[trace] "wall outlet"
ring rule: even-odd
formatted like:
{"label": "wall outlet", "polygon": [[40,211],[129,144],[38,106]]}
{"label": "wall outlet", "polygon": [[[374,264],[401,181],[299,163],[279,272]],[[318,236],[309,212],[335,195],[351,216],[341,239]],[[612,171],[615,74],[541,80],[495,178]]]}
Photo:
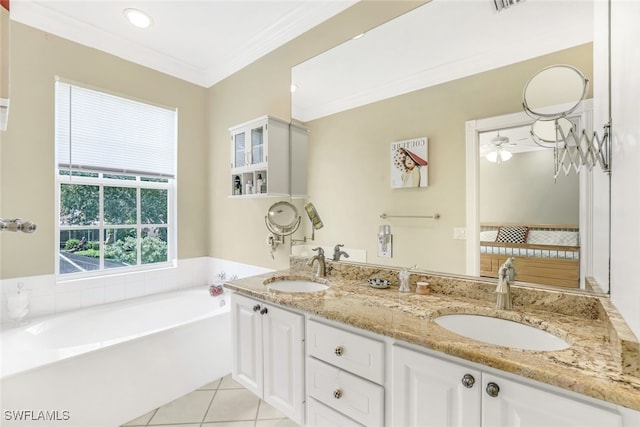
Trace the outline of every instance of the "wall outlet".
{"label": "wall outlet", "polygon": [[380,239],[378,239],[377,250],[378,257],[391,258],[392,256],[392,235],[388,235],[388,242],[385,244],[380,242]]}
{"label": "wall outlet", "polygon": [[453,238],[459,240],[466,240],[466,228],[454,228],[453,231]]}

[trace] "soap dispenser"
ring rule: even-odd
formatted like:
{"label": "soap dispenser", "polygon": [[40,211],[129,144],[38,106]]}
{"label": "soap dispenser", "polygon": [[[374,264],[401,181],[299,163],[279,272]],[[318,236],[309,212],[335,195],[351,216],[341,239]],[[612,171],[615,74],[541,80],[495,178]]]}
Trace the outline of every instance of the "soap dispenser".
{"label": "soap dispenser", "polygon": [[408,270],[404,269],[400,271],[398,275],[399,279],[399,292],[410,292],[410,287],[409,282],[410,274]]}

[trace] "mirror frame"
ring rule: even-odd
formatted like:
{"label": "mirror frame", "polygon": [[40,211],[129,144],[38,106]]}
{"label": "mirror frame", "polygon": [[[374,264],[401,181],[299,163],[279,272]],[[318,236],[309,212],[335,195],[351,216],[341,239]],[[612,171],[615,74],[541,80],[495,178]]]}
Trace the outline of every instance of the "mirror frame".
{"label": "mirror frame", "polygon": [[[544,68],[533,75],[527,82],[523,90],[522,103],[524,110],[534,118],[555,119],[568,116],[578,108],[584,100],[588,92],[589,84],[589,79],[578,69],[572,65],[562,64],[556,64]],[[531,89],[532,83],[537,83],[535,79],[540,79],[543,75],[560,69],[565,69],[574,73],[577,79],[578,77],[582,84],[582,92],[579,97],[571,101],[567,101],[563,104],[559,104],[551,108],[547,107],[536,107],[534,111],[527,101],[527,94]],[[557,76],[554,83],[560,86],[566,81],[557,82]]]}
{"label": "mirror frame", "polygon": [[[265,217],[265,225],[270,232],[277,236],[287,236],[293,234],[299,228],[301,221],[301,217],[298,213],[297,208],[291,203],[287,201],[278,201],[270,206]],[[289,224],[282,224],[278,223],[273,220],[274,213],[273,210],[280,205],[290,209],[294,217],[294,219]]]}
{"label": "mirror frame", "polygon": [[[480,229],[479,206],[479,134],[506,128],[531,125],[533,119],[523,111],[521,112],[469,121],[465,122],[466,144],[466,245],[465,251],[466,257],[466,276],[480,277],[480,268],[479,233]],[[580,265],[581,285],[585,278],[592,275],[593,249],[593,238],[591,234],[593,218],[588,207],[592,205],[593,193],[593,175],[583,173],[578,175],[580,180],[580,212],[579,225],[581,242],[587,242],[586,246],[581,246],[580,255]],[[588,133],[593,133],[593,99],[586,99],[568,117],[575,117],[579,119],[580,127]],[[611,294],[611,284],[609,280],[606,284],[606,293]],[[581,287],[579,291],[588,291]]]}

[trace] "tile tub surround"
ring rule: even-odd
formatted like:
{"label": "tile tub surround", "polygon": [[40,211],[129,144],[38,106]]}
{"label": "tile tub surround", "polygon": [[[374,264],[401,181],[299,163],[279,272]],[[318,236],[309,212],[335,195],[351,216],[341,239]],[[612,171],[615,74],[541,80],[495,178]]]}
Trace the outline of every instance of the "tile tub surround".
{"label": "tile tub surround", "polygon": [[[313,272],[306,264],[306,258],[292,257],[290,270],[275,272],[228,282],[224,286],[237,292],[317,316],[441,352],[477,363],[636,410],[640,410],[640,375],[637,376],[638,342],[612,306],[608,298],[548,290],[519,287],[512,288],[515,308],[511,311],[495,310],[495,285],[477,280],[425,273],[411,272],[412,291],[417,281],[429,281],[432,289],[429,295],[398,292],[397,269],[327,261],[329,275],[325,278],[332,284],[328,290],[311,293],[286,293],[270,291],[263,282],[274,277],[307,275],[312,280]],[[483,343],[452,333],[433,322],[436,317],[448,313],[484,314],[530,324],[553,333],[572,344],[566,350],[547,352],[520,350]],[[386,289],[375,289],[368,286],[366,279],[374,277],[390,279],[392,286]]]}
{"label": "tile tub surround", "polygon": [[[31,307],[27,320],[39,317],[117,301],[196,287],[214,283],[218,280],[218,276],[223,273],[228,277],[244,277],[265,273],[273,270],[251,265],[217,258],[200,257],[177,260],[177,267],[165,267],[149,270],[124,272],[99,276],[64,280],[64,276],[57,277],[53,274],[47,275],[0,279],[0,305],[6,308],[6,295],[15,291],[21,282],[30,295]],[[9,328],[13,326],[6,310],[0,310],[0,327]]]}

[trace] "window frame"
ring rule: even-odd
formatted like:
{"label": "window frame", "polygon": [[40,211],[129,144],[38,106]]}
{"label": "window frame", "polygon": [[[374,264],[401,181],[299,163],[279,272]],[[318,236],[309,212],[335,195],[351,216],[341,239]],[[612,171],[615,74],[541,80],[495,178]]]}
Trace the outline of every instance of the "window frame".
{"label": "window frame", "polygon": [[[135,176],[135,180],[126,180],[110,178],[105,178],[104,175],[115,175],[112,173],[94,172],[86,170],[76,170],[72,172],[84,172],[97,173],[98,177],[89,177],[70,174],[61,174],[62,169],[55,167],[55,198],[55,273],[58,281],[64,281],[84,278],[115,275],[131,272],[144,271],[175,267],[177,258],[177,236],[175,224],[176,210],[176,179],[164,178],[168,182],[143,181],[144,176],[118,173],[117,175]],[[97,230],[100,237],[100,246],[99,269],[72,273],[60,273],[60,233],[69,230]],[[83,225],[60,225],[60,202],[62,184],[99,186],[99,216],[97,224]],[[104,266],[104,237],[106,229],[136,229],[136,265],[106,268]],[[104,220],[104,187],[136,188],[136,224],[107,224]],[[156,189],[167,190],[167,224],[150,224],[141,222],[141,193],[142,189]],[[151,227],[163,227],[167,229],[167,261],[147,264],[143,264],[141,247],[143,229]],[[156,177],[147,177],[153,179]]]}
{"label": "window frame", "polygon": [[[54,148],[55,153],[54,178],[55,229],[54,248],[55,277],[57,282],[63,282],[87,278],[102,277],[146,271],[159,270],[177,266],[178,252],[177,207],[177,184],[178,178],[177,165],[178,143],[178,108],[169,106],[66,79],[55,76],[55,119]],[[173,115],[164,118],[173,120],[173,124],[169,125],[171,140],[163,139],[158,140],[167,156],[171,156],[160,171],[153,168],[146,171],[141,163],[142,171],[132,170],[127,166],[116,163],[101,164],[97,167],[88,164],[84,167],[77,158],[72,158],[73,141],[70,129],[68,139],[59,140],[60,119],[66,124],[66,120],[72,120],[73,99],[69,99],[69,112],[63,109],[59,117],[59,102],[68,102],[59,98],[59,90],[69,87],[71,91],[74,87],[107,95],[107,100],[111,97],[121,98],[125,102],[142,104],[143,108],[149,107],[166,110]],[[100,245],[99,266],[97,270],[69,273],[60,273],[61,233],[67,230],[98,230]],[[62,184],[94,185],[99,187],[99,218],[97,223],[88,225],[60,225],[61,188]],[[107,229],[136,229],[136,265],[105,268],[104,254]],[[136,192],[136,224],[106,224],[104,217],[104,187],[134,188]],[[166,224],[151,224],[143,223],[141,217],[142,212],[141,193],[143,189],[158,189],[167,191],[167,213]],[[166,262],[142,264],[142,250],[143,230],[155,227],[166,228],[167,252]],[[59,144],[70,144],[68,164],[64,164],[67,159],[60,159]],[[141,112],[143,118],[148,118],[150,113],[146,110]],[[113,176],[127,176],[135,179],[119,179]],[[106,106],[113,108],[113,102],[106,101]],[[84,176],[79,173],[91,173],[97,176]],[[139,123],[135,118],[134,127],[139,128]],[[130,105],[123,104],[123,108],[128,109]],[[126,140],[119,141],[130,146]],[[123,125],[127,126],[128,115]],[[117,146],[111,150],[118,150]]]}

